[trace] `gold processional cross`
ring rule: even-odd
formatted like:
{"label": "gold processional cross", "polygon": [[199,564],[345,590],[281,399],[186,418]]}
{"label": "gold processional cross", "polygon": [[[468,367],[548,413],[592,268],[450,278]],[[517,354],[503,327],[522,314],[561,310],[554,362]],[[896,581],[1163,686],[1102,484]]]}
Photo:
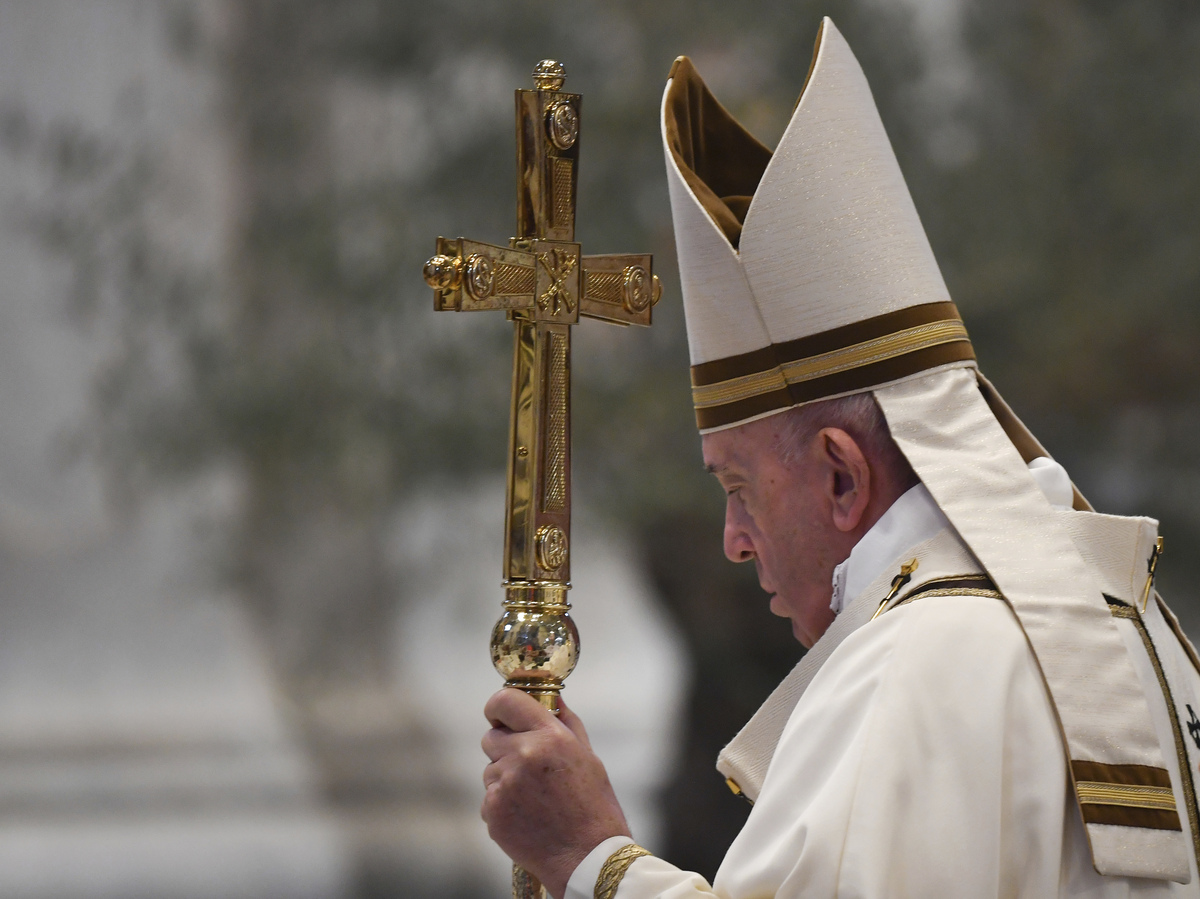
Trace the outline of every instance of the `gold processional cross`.
{"label": "gold processional cross", "polygon": [[[556,712],[558,694],[577,661],[580,640],[569,614],[570,518],[570,328],[583,316],[620,324],[648,325],[661,291],[649,254],[582,256],[574,234],[579,149],[580,95],[562,92],[566,72],[559,63],[545,59],[534,69],[535,90],[516,90],[517,174],[517,234],[506,247],[463,239],[437,238],[437,254],[425,263],[424,278],[435,291],[434,308],[443,311],[506,310],[515,330],[507,483],[503,613],[491,635],[491,656],[508,685],[525,691]],[[514,866],[514,897],[535,899],[544,893],[536,879]]]}

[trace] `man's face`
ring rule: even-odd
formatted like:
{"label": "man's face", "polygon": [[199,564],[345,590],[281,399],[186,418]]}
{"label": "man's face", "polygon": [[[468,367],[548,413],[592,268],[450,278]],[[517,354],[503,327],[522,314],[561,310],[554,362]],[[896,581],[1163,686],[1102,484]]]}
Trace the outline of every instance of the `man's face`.
{"label": "man's face", "polygon": [[819,638],[835,617],[830,607],[832,569],[846,554],[838,554],[841,533],[830,523],[830,503],[824,488],[825,470],[813,445],[805,448],[785,464],[778,452],[780,433],[777,416],[701,437],[706,468],[715,475],[727,494],[723,549],[732,562],[754,561],[761,587],[771,595],[770,608],[774,614],[791,619],[795,639],[808,648]]}

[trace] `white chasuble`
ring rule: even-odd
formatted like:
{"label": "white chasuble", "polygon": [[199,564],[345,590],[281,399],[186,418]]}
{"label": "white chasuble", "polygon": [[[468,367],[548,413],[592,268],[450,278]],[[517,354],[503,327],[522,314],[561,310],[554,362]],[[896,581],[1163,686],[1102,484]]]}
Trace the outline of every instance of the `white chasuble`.
{"label": "white chasuble", "polygon": [[[614,899],[710,895],[731,899],[1039,897],[1200,896],[1193,856],[1189,883],[1099,875],[1068,777],[1061,731],[1041,672],[1018,620],[1004,600],[986,590],[928,590],[951,575],[978,575],[980,569],[949,527],[891,560],[865,590],[849,600],[831,627],[722,756],[721,773],[733,774],[756,804],[711,884],[652,855],[631,863]],[[1117,616],[1163,745],[1183,749],[1191,781],[1200,778],[1200,678],[1172,621],[1152,596],[1144,616]],[[1121,540],[1146,521],[1061,511],[1074,519],[1073,539],[1100,541],[1100,551],[1082,553],[1088,561],[1121,575],[1100,580],[1117,605],[1138,606],[1145,573],[1121,558]],[[596,848],[571,879],[567,899],[591,899],[596,876],[608,855],[628,840],[617,837]],[[912,583],[877,618],[871,619],[901,563],[912,556],[922,559]],[[1173,751],[1167,755],[1174,793],[1196,807]],[[1155,646],[1159,666],[1173,686],[1173,710],[1168,709],[1145,641]],[[1180,806],[1188,846],[1194,846],[1195,819]],[[1136,843],[1138,828],[1112,828]]]}

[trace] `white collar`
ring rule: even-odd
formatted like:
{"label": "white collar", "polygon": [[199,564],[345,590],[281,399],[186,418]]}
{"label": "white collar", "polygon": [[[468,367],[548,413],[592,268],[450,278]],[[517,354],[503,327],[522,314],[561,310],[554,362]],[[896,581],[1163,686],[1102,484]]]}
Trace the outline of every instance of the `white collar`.
{"label": "white collar", "polygon": [[831,610],[839,614],[848,601],[855,598],[909,547],[925,541],[951,525],[924,485],[919,483],[897,499],[855,546],[848,557],[834,568]]}
{"label": "white collar", "polygon": [[[951,525],[924,485],[919,483],[896,500],[855,546],[848,557],[834,568],[832,582],[833,589],[830,607],[837,614],[852,601],[909,547],[925,541]],[[1031,461],[1028,466],[1040,488],[1055,508],[1069,508],[1071,503],[1071,482],[1064,468],[1052,459],[1041,457]]]}

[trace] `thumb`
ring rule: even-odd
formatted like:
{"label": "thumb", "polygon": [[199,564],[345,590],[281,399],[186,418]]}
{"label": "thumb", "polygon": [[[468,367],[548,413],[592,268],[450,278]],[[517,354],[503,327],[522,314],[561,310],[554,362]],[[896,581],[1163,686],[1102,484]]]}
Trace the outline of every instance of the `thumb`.
{"label": "thumb", "polygon": [[565,703],[560,695],[558,699],[559,709],[558,720],[570,730],[587,748],[591,749],[590,742],[583,722]]}

